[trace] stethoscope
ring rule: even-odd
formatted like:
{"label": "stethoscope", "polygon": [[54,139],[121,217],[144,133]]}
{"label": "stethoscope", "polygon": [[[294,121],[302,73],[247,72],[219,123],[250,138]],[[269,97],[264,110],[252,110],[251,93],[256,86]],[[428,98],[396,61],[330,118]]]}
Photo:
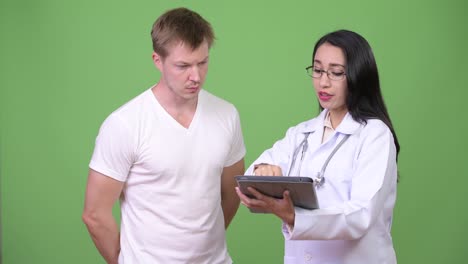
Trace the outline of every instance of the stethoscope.
{"label": "stethoscope", "polygon": [[[305,132],[303,140],[295,150],[293,156],[292,162],[289,170],[287,175],[290,176],[291,172],[295,165],[299,153],[301,150],[301,157],[299,161],[299,165],[297,167],[297,174],[299,174],[305,154],[308,148],[308,140],[309,135],[314,132]],[[347,134],[332,151],[323,165],[321,169],[317,174],[315,178],[313,178],[314,186],[317,188],[321,187],[324,184],[325,180],[324,174],[329,162],[334,155],[338,150],[345,142],[349,138],[350,134]]]}

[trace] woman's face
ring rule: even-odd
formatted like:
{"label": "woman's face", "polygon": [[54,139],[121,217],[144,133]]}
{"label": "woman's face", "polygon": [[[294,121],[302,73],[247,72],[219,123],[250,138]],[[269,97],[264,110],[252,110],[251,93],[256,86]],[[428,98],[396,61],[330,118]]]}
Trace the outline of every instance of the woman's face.
{"label": "woman's face", "polygon": [[[348,92],[346,74],[345,76],[346,68],[346,60],[343,52],[340,48],[324,42],[317,50],[313,62],[313,72],[318,76],[313,78],[313,84],[321,106],[325,109],[329,110],[331,114],[344,114],[347,112],[346,101]],[[321,75],[319,78],[320,73],[321,71]]]}

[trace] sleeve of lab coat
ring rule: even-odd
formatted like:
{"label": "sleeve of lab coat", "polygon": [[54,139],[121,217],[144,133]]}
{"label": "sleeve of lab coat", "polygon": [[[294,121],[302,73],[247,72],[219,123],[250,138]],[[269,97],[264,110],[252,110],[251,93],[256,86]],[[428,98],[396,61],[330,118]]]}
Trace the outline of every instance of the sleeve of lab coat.
{"label": "sleeve of lab coat", "polygon": [[386,201],[395,189],[397,173],[396,160],[396,151],[392,134],[388,127],[379,121],[375,122],[370,121],[361,133],[356,157],[349,157],[355,159],[356,169],[352,177],[350,195],[350,199],[337,207],[312,210],[296,208],[295,224],[291,234],[283,223],[283,231],[285,239],[296,240],[349,240],[361,238],[369,229],[384,209]]}

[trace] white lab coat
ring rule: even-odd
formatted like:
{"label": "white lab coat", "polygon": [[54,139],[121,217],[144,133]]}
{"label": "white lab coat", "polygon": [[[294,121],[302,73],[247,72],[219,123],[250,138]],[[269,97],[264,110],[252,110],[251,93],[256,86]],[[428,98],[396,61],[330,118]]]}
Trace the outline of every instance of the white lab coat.
{"label": "white lab coat", "polygon": [[[307,176],[314,178],[334,148],[347,133],[351,135],[331,159],[324,173],[325,183],[316,190],[320,209],[308,210],[296,207],[294,228],[290,234],[284,223],[285,251],[284,263],[289,264],[307,263],[334,264],[368,263],[389,264],[396,263],[396,257],[393,246],[391,234],[392,215],[396,199],[397,174],[396,151],[392,134],[389,128],[379,120],[368,120],[366,126],[355,121],[348,112],[333,134],[322,144],[324,119],[328,110],[324,110],[319,116],[289,129],[283,139],[276,142],[271,149],[265,151],[247,170],[246,175],[252,174],[253,165],[261,163],[275,164],[281,167],[284,175],[290,170],[293,154],[304,138],[304,133],[311,132],[308,141],[309,147],[299,168],[293,168],[290,176]],[[296,159],[300,159],[300,152]],[[300,162],[296,161],[296,167]]]}

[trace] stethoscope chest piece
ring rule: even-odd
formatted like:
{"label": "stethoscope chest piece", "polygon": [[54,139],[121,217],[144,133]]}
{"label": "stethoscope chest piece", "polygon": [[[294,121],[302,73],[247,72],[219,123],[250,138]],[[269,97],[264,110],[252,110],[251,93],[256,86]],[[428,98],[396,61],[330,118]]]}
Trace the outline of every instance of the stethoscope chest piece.
{"label": "stethoscope chest piece", "polygon": [[323,176],[321,172],[317,172],[317,174],[316,176],[313,180],[314,185],[317,189],[318,188],[322,187],[325,182],[325,178]]}

